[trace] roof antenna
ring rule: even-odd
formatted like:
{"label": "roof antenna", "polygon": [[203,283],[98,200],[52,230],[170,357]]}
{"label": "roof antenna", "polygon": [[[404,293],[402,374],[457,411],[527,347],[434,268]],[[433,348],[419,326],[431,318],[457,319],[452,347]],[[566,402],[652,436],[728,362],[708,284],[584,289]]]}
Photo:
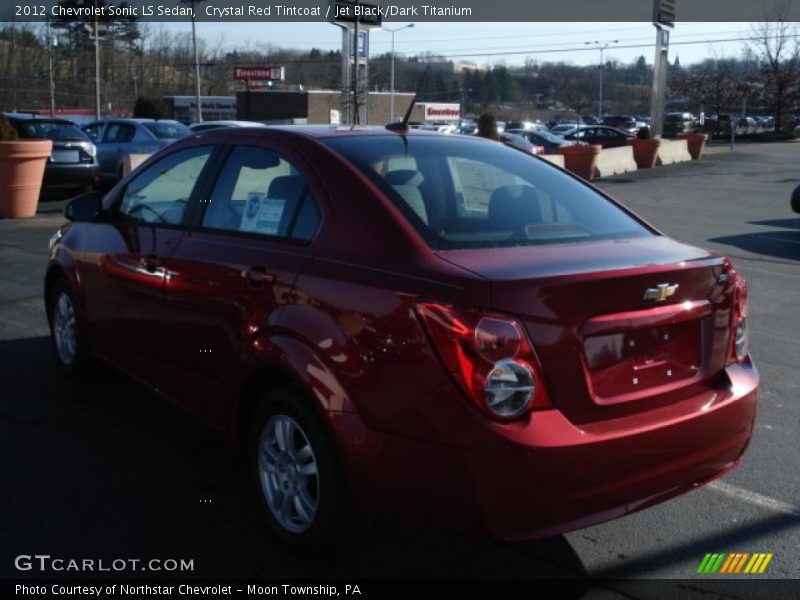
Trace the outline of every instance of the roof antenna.
{"label": "roof antenna", "polygon": [[413,110],[415,106],[422,87],[427,77],[430,68],[430,64],[428,64],[425,69],[420,79],[414,96],[408,108],[402,121],[398,123],[393,123],[387,124],[385,128],[390,131],[407,131],[409,128],[408,124]]}

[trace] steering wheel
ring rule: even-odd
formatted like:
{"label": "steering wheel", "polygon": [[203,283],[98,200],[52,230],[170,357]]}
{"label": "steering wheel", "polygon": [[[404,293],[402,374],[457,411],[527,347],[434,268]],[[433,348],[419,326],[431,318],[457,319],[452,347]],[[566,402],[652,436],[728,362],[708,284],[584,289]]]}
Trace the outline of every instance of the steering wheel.
{"label": "steering wheel", "polygon": [[159,223],[167,223],[163,215],[151,207],[146,204],[139,204],[130,209],[130,211],[126,214],[130,217],[136,215],[144,210],[146,210],[155,215]]}

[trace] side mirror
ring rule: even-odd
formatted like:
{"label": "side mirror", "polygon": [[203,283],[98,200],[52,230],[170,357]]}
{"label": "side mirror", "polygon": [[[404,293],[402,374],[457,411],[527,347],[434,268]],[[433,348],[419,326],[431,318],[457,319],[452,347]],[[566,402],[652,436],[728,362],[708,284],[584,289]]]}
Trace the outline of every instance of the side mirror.
{"label": "side mirror", "polygon": [[69,201],[64,210],[64,215],[68,220],[78,222],[93,222],[98,221],[102,211],[102,196],[98,193],[93,191],[87,192],[76,197]]}
{"label": "side mirror", "polygon": [[794,212],[800,213],[800,185],[793,191],[791,198],[791,206]]}

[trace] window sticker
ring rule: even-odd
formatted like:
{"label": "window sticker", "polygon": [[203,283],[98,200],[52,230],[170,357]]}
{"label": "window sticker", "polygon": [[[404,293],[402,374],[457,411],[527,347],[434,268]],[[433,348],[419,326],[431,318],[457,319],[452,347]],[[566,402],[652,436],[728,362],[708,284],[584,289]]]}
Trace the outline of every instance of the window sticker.
{"label": "window sticker", "polygon": [[265,194],[257,192],[250,192],[245,207],[240,228],[241,231],[258,233],[266,235],[277,235],[279,227],[285,207],[285,200],[281,199],[273,199],[267,198]]}

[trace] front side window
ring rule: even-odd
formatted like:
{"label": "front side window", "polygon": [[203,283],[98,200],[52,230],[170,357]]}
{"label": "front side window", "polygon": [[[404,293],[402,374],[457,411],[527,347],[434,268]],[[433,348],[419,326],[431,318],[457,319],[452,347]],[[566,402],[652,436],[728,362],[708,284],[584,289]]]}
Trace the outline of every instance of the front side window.
{"label": "front side window", "polygon": [[126,143],[132,141],[136,133],[135,126],[127,123],[110,123],[107,127],[103,141],[106,143]]}
{"label": "front side window", "polygon": [[181,150],[169,155],[147,168],[130,182],[124,190],[118,212],[127,219],[146,223],[176,225],[182,223],[186,207],[202,171],[212,152],[212,146],[202,146]]}
{"label": "front side window", "polygon": [[202,221],[202,227],[307,241],[312,238],[319,224],[319,211],[305,179],[296,167],[276,152],[268,149],[248,146],[238,146],[232,150],[221,172]]}
{"label": "front side window", "polygon": [[651,235],[651,231],[625,211],[589,187],[539,159],[497,143],[458,138],[399,136],[326,138],[326,143],[372,180],[399,209],[434,249],[469,248],[579,242],[603,239],[620,239]]}

